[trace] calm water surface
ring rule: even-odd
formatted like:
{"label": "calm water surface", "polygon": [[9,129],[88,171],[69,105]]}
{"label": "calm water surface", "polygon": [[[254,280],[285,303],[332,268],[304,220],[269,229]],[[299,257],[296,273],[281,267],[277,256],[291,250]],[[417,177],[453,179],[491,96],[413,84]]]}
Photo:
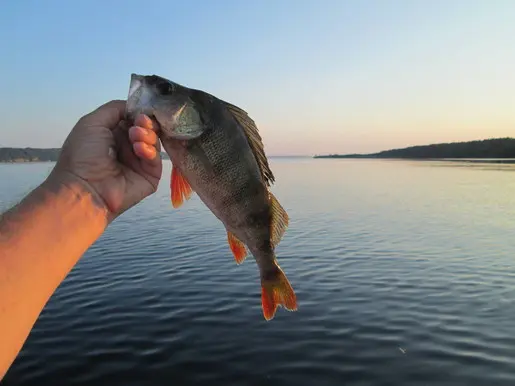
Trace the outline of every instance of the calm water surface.
{"label": "calm water surface", "polygon": [[[179,210],[173,210],[169,198],[170,162],[166,162],[164,174],[158,193],[120,217],[85,255],[48,303],[21,353],[4,380],[5,385],[236,385],[441,385],[514,385],[515,377],[515,166],[427,162],[356,160],[271,159],[277,182],[273,190],[289,213],[292,222],[277,250],[278,260],[291,281],[299,299],[299,312],[292,313],[279,309],[274,320],[266,323],[261,314],[258,270],[252,257],[237,267],[227,244],[224,228],[195,195]],[[53,164],[0,165],[0,209],[6,209],[45,178]]]}

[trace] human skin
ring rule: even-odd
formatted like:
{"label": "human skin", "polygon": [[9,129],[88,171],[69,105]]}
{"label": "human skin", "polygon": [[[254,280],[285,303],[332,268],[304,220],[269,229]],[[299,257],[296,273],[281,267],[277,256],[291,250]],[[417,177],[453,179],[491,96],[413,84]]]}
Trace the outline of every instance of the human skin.
{"label": "human skin", "polygon": [[63,144],[59,158],[48,177],[19,203],[3,214],[0,220],[0,380],[3,378],[23,346],[33,326],[50,297],[87,250],[117,217],[156,191],[162,172],[159,141],[153,121],[144,115],[139,115],[129,129],[124,121],[125,101],[111,101],[79,119]]}

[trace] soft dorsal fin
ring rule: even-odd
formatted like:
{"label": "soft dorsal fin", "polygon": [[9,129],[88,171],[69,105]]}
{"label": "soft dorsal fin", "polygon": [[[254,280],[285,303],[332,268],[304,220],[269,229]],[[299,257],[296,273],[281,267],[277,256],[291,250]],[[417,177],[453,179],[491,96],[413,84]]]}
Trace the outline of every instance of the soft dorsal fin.
{"label": "soft dorsal fin", "polygon": [[282,238],[289,224],[289,217],[287,213],[273,194],[269,191],[269,197],[271,212],[271,222],[270,226],[271,234],[271,242],[274,248],[277,246]]}
{"label": "soft dorsal fin", "polygon": [[243,128],[258,165],[262,177],[265,184],[269,186],[275,182],[275,178],[269,166],[267,158],[264,151],[264,146],[260,135],[255,123],[248,115],[245,111],[238,107],[227,102],[223,101],[228,110]]}

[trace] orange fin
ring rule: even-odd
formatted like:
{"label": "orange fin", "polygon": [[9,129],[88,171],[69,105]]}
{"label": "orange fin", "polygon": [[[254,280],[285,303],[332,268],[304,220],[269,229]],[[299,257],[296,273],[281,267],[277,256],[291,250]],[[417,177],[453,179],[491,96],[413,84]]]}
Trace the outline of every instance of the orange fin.
{"label": "orange fin", "polygon": [[271,320],[274,316],[279,305],[290,311],[296,311],[297,307],[296,296],[289,282],[281,268],[276,263],[276,269],[270,273],[266,273],[266,277],[262,276],[261,281],[262,289],[261,293],[263,314],[266,320]]}
{"label": "orange fin", "polygon": [[171,182],[171,198],[173,207],[177,208],[181,206],[185,200],[187,200],[191,197],[192,189],[187,181],[176,166],[174,165],[172,169]]}
{"label": "orange fin", "polygon": [[233,234],[231,232],[227,231],[228,242],[237,263],[238,264],[242,264],[245,259],[247,255],[247,251],[244,244]]}

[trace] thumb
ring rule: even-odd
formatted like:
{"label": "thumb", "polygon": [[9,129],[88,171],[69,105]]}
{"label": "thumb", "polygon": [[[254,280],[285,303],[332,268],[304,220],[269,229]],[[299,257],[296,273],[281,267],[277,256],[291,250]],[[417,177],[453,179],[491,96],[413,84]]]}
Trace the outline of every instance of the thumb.
{"label": "thumb", "polygon": [[112,130],[116,128],[125,115],[126,101],[122,100],[112,100],[102,105],[90,113],[83,117],[82,122],[85,126],[101,126],[106,127]]}

